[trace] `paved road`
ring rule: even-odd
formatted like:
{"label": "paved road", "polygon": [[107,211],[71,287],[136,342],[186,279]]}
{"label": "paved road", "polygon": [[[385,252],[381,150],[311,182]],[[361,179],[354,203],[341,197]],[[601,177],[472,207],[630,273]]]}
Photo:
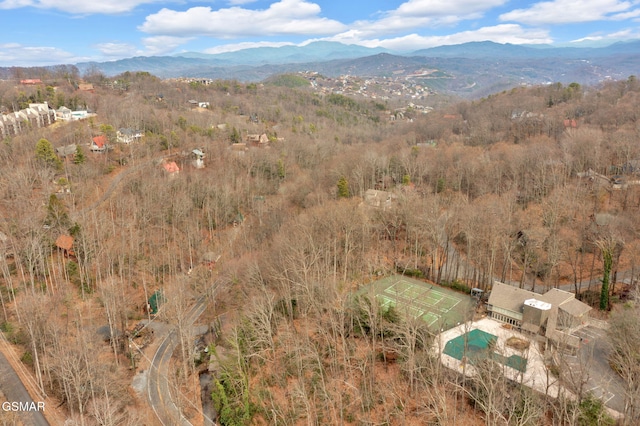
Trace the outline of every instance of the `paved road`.
{"label": "paved road", "polygon": [[[441,271],[435,270],[434,273],[435,276],[441,275],[441,279],[448,280],[460,279],[465,280],[485,275],[473,264],[467,261],[467,258],[459,252],[455,246],[449,239],[445,231],[445,224],[449,217],[449,213],[445,213],[437,219],[440,227],[439,245],[449,261],[444,264]],[[591,279],[585,279],[577,283],[577,287],[580,291],[584,291],[589,288],[593,290],[599,290],[602,282],[602,274],[597,274]],[[618,271],[616,277],[616,284],[625,283],[630,283],[636,281],[640,271],[625,270],[627,271]],[[577,290],[575,283],[560,284],[556,288],[573,293]],[[516,281],[493,276],[492,280],[499,281],[516,287],[520,287],[520,281]],[[540,282],[535,287],[535,292],[540,293],[545,293],[546,289]],[[524,286],[525,289],[532,290],[531,280],[527,279]],[[610,279],[613,280],[613,273]]]}
{"label": "paved road", "polygon": [[[162,425],[167,426],[182,425],[187,426],[192,425],[184,416],[176,404],[172,396],[172,387],[168,380],[169,374],[169,362],[178,343],[178,337],[175,328],[165,338],[159,346],[152,360],[147,381],[148,397],[149,402]],[[188,324],[192,325],[199,317],[204,312],[206,303],[206,297],[202,295],[188,313]]]}
{"label": "paved road", "polygon": [[582,339],[579,352],[576,356],[565,356],[565,359],[572,370],[579,370],[581,368],[586,368],[587,381],[585,389],[590,392],[596,397],[601,398],[604,403],[610,408],[620,413],[624,412],[625,401],[624,400],[625,384],[621,377],[612,370],[609,363],[609,355],[610,349],[605,331],[594,327],[588,326],[573,334]]}
{"label": "paved road", "polygon": [[[28,403],[31,407],[34,402],[23,383],[2,352],[0,352],[0,388],[4,394],[7,402],[19,402]],[[24,411],[16,413],[18,417],[25,425],[34,426],[49,426],[48,422],[41,411]],[[4,413],[4,406],[0,410],[0,418]]]}

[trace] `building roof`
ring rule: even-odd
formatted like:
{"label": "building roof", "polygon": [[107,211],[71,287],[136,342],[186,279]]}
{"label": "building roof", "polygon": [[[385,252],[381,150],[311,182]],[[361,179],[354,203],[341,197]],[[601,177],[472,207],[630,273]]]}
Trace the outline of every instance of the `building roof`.
{"label": "building roof", "polygon": [[56,148],[55,149],[56,152],[59,156],[64,157],[75,154],[77,150],[77,145],[75,144],[71,144],[69,145],[68,145]]}
{"label": "building roof", "polygon": [[179,168],[177,164],[173,161],[165,163],[163,165],[164,170],[169,173],[174,173],[179,172],[180,169]]}
{"label": "building roof", "polygon": [[575,317],[579,317],[589,312],[592,308],[588,305],[574,298],[574,299],[568,301],[564,303],[559,306],[560,309]]}
{"label": "building roof", "polygon": [[62,234],[56,240],[56,246],[61,249],[68,251],[72,249],[74,241],[74,238],[71,236]]}
{"label": "building roof", "polygon": [[514,312],[522,313],[525,300],[538,298],[540,295],[524,289],[522,289],[496,281],[495,280],[487,304]]}
{"label": "building roof", "polygon": [[539,299],[545,302],[549,303],[554,306],[559,306],[564,303],[573,299],[575,299],[575,295],[569,292],[554,288],[553,288],[548,291],[539,297]]}
{"label": "building roof", "polygon": [[95,145],[99,148],[104,148],[107,142],[107,137],[104,135],[101,135],[94,137],[92,140]]}
{"label": "building roof", "polygon": [[536,299],[532,298],[524,301],[524,305],[529,306],[535,308],[539,310],[549,310],[552,308],[552,304]]}
{"label": "building roof", "polygon": [[522,313],[526,302],[533,299],[535,302],[526,303],[530,306],[538,305],[543,306],[550,305],[549,309],[558,308],[573,316],[581,316],[590,311],[590,306],[576,299],[574,294],[560,289],[553,288],[541,295],[533,292],[496,281],[494,281],[493,287],[488,300],[489,305],[514,312]]}

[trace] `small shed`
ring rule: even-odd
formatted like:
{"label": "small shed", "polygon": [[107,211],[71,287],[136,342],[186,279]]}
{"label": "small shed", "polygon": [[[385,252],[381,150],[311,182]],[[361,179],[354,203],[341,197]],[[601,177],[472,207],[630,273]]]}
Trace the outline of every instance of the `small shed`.
{"label": "small shed", "polygon": [[160,290],[156,290],[148,300],[148,307],[149,313],[154,315],[158,313],[159,307],[166,300]]}

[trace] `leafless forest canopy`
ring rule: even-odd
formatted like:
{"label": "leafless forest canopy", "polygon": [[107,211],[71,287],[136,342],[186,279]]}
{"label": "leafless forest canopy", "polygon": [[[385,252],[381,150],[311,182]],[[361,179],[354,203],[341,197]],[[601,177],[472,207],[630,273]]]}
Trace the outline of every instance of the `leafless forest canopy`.
{"label": "leafless forest canopy", "polygon": [[[222,424],[465,424],[561,425],[594,424],[588,408],[598,404],[579,392],[578,399],[551,399],[515,385],[488,363],[481,378],[467,379],[445,369],[429,350],[433,337],[423,324],[380,309],[370,299],[353,301],[353,292],[380,276],[399,271],[451,287],[490,289],[493,278],[528,288],[545,289],[567,285],[598,310],[604,244],[612,248],[611,312],[601,311],[603,320],[613,315],[612,330],[634,330],[640,315],[632,303],[621,301],[633,287],[615,280],[617,274],[633,277],[638,266],[640,194],[640,83],[634,77],[593,87],[555,85],[514,89],[479,100],[446,104],[426,114],[395,101],[363,100],[267,85],[222,81],[207,84],[162,81],[146,73],[125,73],[116,85],[92,74],[93,91],[79,91],[71,84],[73,75],[33,87],[0,82],[0,104],[6,113],[46,100],[52,108],[89,109],[95,116],[22,132],[0,143],[0,172],[2,259],[0,323],[14,350],[34,378],[33,388],[52,399],[51,414],[85,425],[156,424],[144,396],[131,390],[133,374],[146,367],[155,340],[133,333],[138,322],[149,318],[146,301],[158,289],[165,300],[156,321],[178,326],[180,341],[171,364],[180,407],[197,425],[199,420],[197,374],[210,360],[193,348],[194,335],[183,319],[198,296],[209,295],[202,323],[216,323],[220,331],[210,345],[216,372],[212,398]],[[628,332],[615,334],[620,373],[628,384],[629,401],[638,400],[638,352]],[[367,190],[387,191],[390,201],[377,208],[366,201]],[[129,144],[118,143],[118,129],[140,130],[145,136]],[[105,134],[110,149],[92,153],[91,139]],[[60,159],[52,149],[76,144],[75,154]],[[204,151],[204,168],[194,168],[193,149]],[[640,414],[633,403],[624,422],[635,425]],[[169,175],[162,165],[175,160],[181,172]],[[60,235],[74,238],[71,250],[58,244]],[[269,142],[254,145],[247,136],[264,134]],[[193,107],[188,100],[210,103],[206,108]],[[96,331],[108,327],[106,340]]]}

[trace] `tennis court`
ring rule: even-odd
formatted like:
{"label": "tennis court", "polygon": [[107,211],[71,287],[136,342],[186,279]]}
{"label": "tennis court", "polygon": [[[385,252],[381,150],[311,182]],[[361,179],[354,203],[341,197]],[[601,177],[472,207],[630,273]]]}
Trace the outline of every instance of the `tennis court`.
{"label": "tennis court", "polygon": [[448,329],[468,320],[471,313],[472,301],[468,295],[459,293],[431,284],[399,275],[394,275],[375,282],[361,291],[361,293],[373,292],[373,294],[383,308],[393,307],[400,313],[413,318],[420,318],[426,322],[433,331],[439,331]]}

